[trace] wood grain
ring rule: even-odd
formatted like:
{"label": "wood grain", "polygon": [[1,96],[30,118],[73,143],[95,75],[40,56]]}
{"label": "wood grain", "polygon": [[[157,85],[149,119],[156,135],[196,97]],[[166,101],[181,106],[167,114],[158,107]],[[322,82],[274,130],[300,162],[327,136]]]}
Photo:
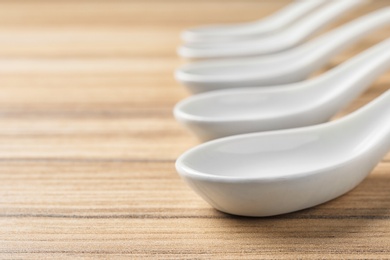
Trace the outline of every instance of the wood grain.
{"label": "wood grain", "polygon": [[[290,214],[269,218],[244,218],[227,215],[213,209],[189,189],[180,179],[174,170],[174,161],[182,152],[199,142],[174,121],[171,110],[176,102],[188,95],[172,76],[174,68],[183,63],[175,54],[179,32],[186,27],[201,24],[252,20],[273,12],[290,1],[284,0],[269,1],[245,0],[213,1],[177,0],[91,0],[75,1],[22,0],[4,1],[0,2],[0,231],[0,259],[112,259],[240,259],[389,259],[390,252],[390,153],[363,183],[346,195],[317,207]],[[332,60],[326,69],[331,68],[390,35],[390,27],[374,33]],[[362,96],[334,118],[339,118],[372,100],[388,89],[390,82],[390,73],[382,77]],[[390,4],[390,0],[374,0],[371,4],[350,13],[339,21],[339,25],[368,12]]]}

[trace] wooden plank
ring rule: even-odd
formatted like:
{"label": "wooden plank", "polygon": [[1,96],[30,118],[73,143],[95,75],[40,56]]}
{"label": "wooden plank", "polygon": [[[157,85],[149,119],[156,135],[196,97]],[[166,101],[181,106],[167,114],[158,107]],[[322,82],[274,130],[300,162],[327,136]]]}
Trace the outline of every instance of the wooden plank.
{"label": "wooden plank", "polygon": [[[243,218],[227,215],[214,210],[183,186],[169,163],[97,162],[47,161],[43,162],[2,162],[1,166],[9,171],[9,176],[2,176],[3,191],[12,199],[1,206],[7,211],[1,215],[2,229],[0,250],[8,253],[3,256],[14,258],[29,256],[36,258],[51,256],[121,257],[150,258],[208,258],[212,257],[229,259],[241,257],[257,259],[261,257],[267,259],[283,257],[288,258],[293,255],[308,258],[324,257],[329,258],[375,258],[386,257],[389,253],[389,182],[389,164],[383,164],[355,190],[340,198],[315,208],[272,218]],[[8,197],[0,196],[5,202]]]}
{"label": "wooden plank", "polygon": [[[173,78],[173,70],[184,62],[176,57],[175,48],[180,43],[179,34],[184,27],[215,22],[231,22],[252,20],[273,12],[291,1],[220,0],[202,1],[185,0],[111,1],[20,0],[2,1],[0,6],[0,259],[72,259],[76,258],[161,259],[340,259],[347,258],[374,259],[387,258],[390,254],[390,193],[390,153],[363,183],[346,195],[314,208],[271,218],[245,218],[228,215],[215,210],[195,194],[178,176],[174,167],[174,160],[185,150],[200,142],[173,119],[172,109],[176,102],[189,95]],[[390,74],[386,73],[364,94],[338,114],[335,119],[347,115],[377,97],[389,88]],[[372,45],[386,38],[390,31],[385,27],[334,58],[322,72],[334,67]],[[336,24],[339,25],[365,13],[390,4],[389,0],[378,0],[347,15]]]}

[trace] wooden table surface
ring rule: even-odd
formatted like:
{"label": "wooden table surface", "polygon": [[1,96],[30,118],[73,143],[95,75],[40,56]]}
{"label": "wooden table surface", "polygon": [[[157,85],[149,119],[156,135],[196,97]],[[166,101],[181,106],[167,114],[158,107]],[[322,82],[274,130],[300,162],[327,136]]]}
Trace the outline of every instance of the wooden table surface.
{"label": "wooden table surface", "polygon": [[[175,172],[174,161],[183,152],[199,142],[173,120],[172,111],[174,104],[189,94],[173,79],[173,70],[183,62],[175,54],[176,46],[180,43],[178,35],[183,28],[200,24],[244,21],[258,18],[276,10],[290,1],[284,0],[128,0],[55,0],[0,0],[0,259],[120,258],[129,259],[157,258],[170,259],[307,258],[354,258],[369,259],[390,258],[390,154],[386,157],[363,183],[344,196],[317,207],[290,214],[269,218],[246,218],[231,216],[214,210],[188,188]],[[327,69],[331,68],[364,49],[390,36],[390,27],[373,34],[333,59]],[[382,77],[361,97],[336,117],[345,115],[380,95],[390,87],[390,72]],[[340,19],[337,26],[360,15],[390,4],[390,0],[373,0],[372,4],[352,12]]]}

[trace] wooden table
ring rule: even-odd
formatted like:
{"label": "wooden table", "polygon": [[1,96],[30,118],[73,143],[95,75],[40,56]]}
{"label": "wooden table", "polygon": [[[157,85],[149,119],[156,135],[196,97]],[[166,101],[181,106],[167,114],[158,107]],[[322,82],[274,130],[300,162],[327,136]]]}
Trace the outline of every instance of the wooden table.
{"label": "wooden table", "polygon": [[[364,182],[347,195],[320,206],[294,213],[270,218],[248,218],[236,217],[217,212],[196,195],[180,180],[174,169],[174,161],[183,152],[199,142],[172,118],[172,108],[176,102],[189,94],[172,78],[173,71],[182,61],[176,57],[175,49],[179,42],[178,34],[183,28],[204,23],[247,21],[271,13],[289,2],[285,0],[211,0],[128,0],[82,0],[16,0],[0,1],[0,259],[116,258],[133,259],[147,258],[180,259],[296,258],[355,258],[374,259],[390,257],[390,155],[385,159]],[[327,70],[390,35],[388,26],[366,38],[357,45],[333,59]],[[373,99],[389,88],[390,73],[382,77],[361,97],[336,117],[345,115]],[[372,4],[348,14],[338,24],[346,22],[357,16],[390,4],[389,0],[374,0]]]}

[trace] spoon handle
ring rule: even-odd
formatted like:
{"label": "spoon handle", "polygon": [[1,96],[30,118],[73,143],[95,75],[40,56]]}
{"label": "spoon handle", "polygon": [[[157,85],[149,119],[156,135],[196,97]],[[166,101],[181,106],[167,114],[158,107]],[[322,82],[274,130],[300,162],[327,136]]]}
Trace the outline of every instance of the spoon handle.
{"label": "spoon handle", "polygon": [[271,15],[257,21],[248,23],[243,23],[232,25],[214,25],[192,28],[183,32],[181,36],[183,41],[190,43],[215,42],[232,41],[239,40],[243,37],[256,37],[269,34],[288,26],[313,10],[324,4],[327,0],[297,0]]}
{"label": "spoon handle", "polygon": [[324,111],[324,116],[329,118],[351,102],[370,86],[379,76],[390,69],[390,38],[378,44],[355,57],[347,61],[316,79],[312,80],[315,86],[308,87],[307,91],[321,98],[317,103],[323,104],[322,108],[327,107],[326,114]]}
{"label": "spoon handle", "polygon": [[339,1],[332,1],[326,6],[320,10],[310,15],[303,19],[295,25],[292,28],[288,33],[293,37],[301,41],[306,39],[315,33],[319,31],[325,27],[346,12],[358,6],[367,2],[367,0],[341,0]]}
{"label": "spoon handle", "polygon": [[271,16],[264,18],[256,22],[260,25],[261,22],[262,26],[266,25],[269,28],[270,32],[274,31],[279,30],[286,26],[290,26],[294,22],[298,20],[302,19],[302,17],[308,14],[312,11],[324,4],[327,0],[298,0],[287,6],[278,12]]}
{"label": "spoon handle", "polygon": [[364,3],[368,0],[334,0],[327,4],[322,8],[303,18],[295,24],[280,32],[263,38],[249,39],[245,39],[240,41],[217,43],[207,42],[196,44],[185,44],[178,49],[178,54],[184,58],[197,59],[206,59],[234,57],[240,57],[272,54],[281,52],[296,46],[304,41],[312,35],[326,26],[331,23],[347,11],[356,7],[360,4]]}
{"label": "spoon handle", "polygon": [[355,142],[354,147],[354,152],[358,154],[365,154],[370,157],[369,163],[370,161],[372,164],[372,169],[390,150],[390,90],[388,90],[378,98],[359,110],[345,117],[344,120],[340,120],[339,123],[344,125],[346,130],[350,128],[351,132],[356,131],[356,136],[349,141]]}
{"label": "spoon handle", "polygon": [[301,49],[304,49],[306,56],[311,60],[306,63],[310,64],[310,68],[309,71],[312,72],[320,68],[328,59],[359,40],[365,35],[383,26],[390,24],[390,7],[387,7],[364,16],[330,32],[304,45]]}

